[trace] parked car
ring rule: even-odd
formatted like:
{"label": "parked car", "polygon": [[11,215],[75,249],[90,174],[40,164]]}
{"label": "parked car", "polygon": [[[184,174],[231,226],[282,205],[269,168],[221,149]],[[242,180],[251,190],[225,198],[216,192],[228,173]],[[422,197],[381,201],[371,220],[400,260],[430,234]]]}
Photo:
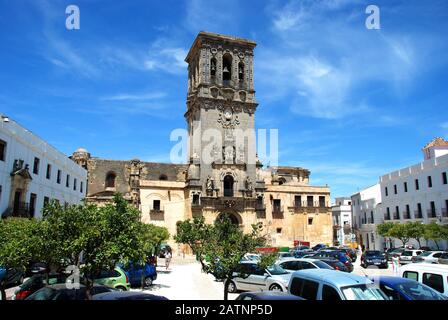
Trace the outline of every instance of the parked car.
{"label": "parked car", "polygon": [[289,252],[279,252],[278,255],[278,259],[282,259],[291,258],[295,256]]}
{"label": "parked car", "polygon": [[3,282],[5,286],[18,285],[22,284],[24,280],[25,274],[24,272],[18,269],[12,268],[8,268],[0,267],[0,282],[4,281]]}
{"label": "parked car", "polygon": [[146,287],[150,287],[157,278],[157,273],[156,268],[154,265],[147,263],[143,266],[141,265],[137,265],[133,263],[129,263],[128,267],[121,264],[117,265],[123,269],[126,273],[129,279],[131,286],[141,286],[142,278]]}
{"label": "parked car", "polygon": [[414,263],[416,264],[409,264],[401,267],[399,271],[400,276],[404,278],[409,278],[429,286],[439,292],[448,297],[448,265],[434,264]]}
{"label": "parked car", "polygon": [[[81,284],[79,285],[79,289],[71,289],[67,288],[66,284],[56,284],[43,287],[27,297],[25,300],[87,300],[86,290],[85,286]],[[94,285],[91,291],[92,296],[101,293],[114,291],[109,287],[100,285]]]}
{"label": "parked car", "polygon": [[313,256],[311,256],[311,258],[318,257],[333,258],[337,259],[345,265],[349,271],[350,272],[352,272],[354,268],[349,257],[344,253],[339,251],[331,250],[321,250],[318,252]]}
{"label": "parked car", "polygon": [[438,263],[441,264],[448,265],[448,253],[443,253],[438,259]]}
{"label": "parked car", "polygon": [[[265,269],[260,268],[256,262],[241,262],[239,266],[239,272],[234,273],[235,278],[229,281],[228,287],[228,291],[233,293],[239,290],[246,291],[257,291],[262,290],[281,291],[286,292],[291,274],[280,267],[275,265]],[[247,276],[245,277],[239,277],[241,276]]]}
{"label": "parked car", "polygon": [[324,300],[328,301],[349,300],[388,300],[387,296],[377,287],[372,286],[373,282],[365,276],[361,276],[325,269],[310,269],[293,272],[288,288],[288,293],[298,296],[307,300]]}
{"label": "parked car", "polygon": [[135,292],[111,291],[113,292],[108,292],[97,294],[95,294],[92,298],[92,300],[146,300],[153,301],[170,300],[165,297],[146,293],[139,292]]}
{"label": "parked car", "polygon": [[350,272],[348,268],[341,262],[337,259],[333,258],[325,258],[319,257],[313,259],[317,259],[327,264],[333,268],[333,269],[344,272]]}
{"label": "parked car", "polygon": [[288,258],[290,259],[277,260],[276,264],[286,271],[291,273],[295,271],[306,269],[333,269],[331,266],[324,262],[318,259],[302,258]]}
{"label": "parked car", "polygon": [[121,268],[117,266],[112,270],[107,270],[101,271],[101,273],[94,279],[94,283],[107,286],[121,291],[126,291],[130,290],[131,284],[130,286],[129,278],[125,271]]}
{"label": "parked car", "polygon": [[380,268],[388,268],[388,263],[385,254],[377,250],[368,250],[363,253],[361,257],[361,265],[364,269],[371,265],[376,266]]}
{"label": "parked car", "polygon": [[66,283],[68,276],[64,274],[58,273],[50,273],[48,276],[48,284],[47,281],[47,276],[43,274],[36,274],[29,278],[15,290],[12,300],[23,300],[38,290],[48,285],[58,284],[62,284]]}
{"label": "parked car", "polygon": [[341,250],[345,252],[347,256],[349,256],[352,262],[356,262],[357,258],[357,254],[356,250],[355,250],[351,248],[343,247],[338,250]]}
{"label": "parked car", "polygon": [[421,250],[406,250],[400,255],[399,260],[401,265],[412,263],[412,259],[415,257],[416,257],[422,253],[424,252]]}
{"label": "parked car", "polygon": [[398,256],[398,257],[407,249],[403,248],[391,248],[386,251],[386,257],[388,261],[392,261],[392,257],[394,256]]}
{"label": "parked car", "polygon": [[411,279],[392,276],[376,276],[369,278],[375,283],[379,285],[381,290],[388,296],[390,300],[446,300],[448,299],[438,292],[430,287],[426,285],[422,284],[417,281]]}
{"label": "parked car", "polygon": [[266,291],[263,291],[259,292],[245,292],[240,294],[235,300],[243,300],[245,301],[258,300],[304,300],[304,299],[294,295],[284,292]]}
{"label": "parked car", "polygon": [[314,246],[311,249],[314,251],[318,251],[322,249],[327,248],[328,246],[324,244],[318,244]]}
{"label": "parked car", "polygon": [[246,253],[241,260],[242,261],[244,261],[255,262],[259,260],[260,256],[259,254],[250,253]]}
{"label": "parked car", "polygon": [[412,258],[412,262],[415,263],[438,263],[438,259],[441,257],[444,252],[445,251],[424,251],[426,252],[422,252],[420,255],[413,257]]}

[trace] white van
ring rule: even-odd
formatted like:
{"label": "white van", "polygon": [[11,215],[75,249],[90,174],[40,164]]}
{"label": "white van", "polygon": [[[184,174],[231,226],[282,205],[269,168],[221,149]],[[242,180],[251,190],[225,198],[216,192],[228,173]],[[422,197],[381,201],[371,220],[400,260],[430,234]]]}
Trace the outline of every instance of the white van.
{"label": "white van", "polygon": [[439,292],[448,297],[448,265],[432,264],[418,263],[413,264],[409,264],[401,267],[399,273],[401,277],[415,280],[421,283],[425,284]]}

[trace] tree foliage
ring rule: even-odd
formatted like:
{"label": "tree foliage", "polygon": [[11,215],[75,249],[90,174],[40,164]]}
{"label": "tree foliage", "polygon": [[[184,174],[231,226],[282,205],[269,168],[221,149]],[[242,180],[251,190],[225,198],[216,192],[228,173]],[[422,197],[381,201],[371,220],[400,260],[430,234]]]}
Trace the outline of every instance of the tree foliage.
{"label": "tree foliage", "polygon": [[122,195],[116,194],[112,203],[101,207],[91,204],[74,205],[65,207],[60,206],[57,202],[50,202],[43,210],[43,219],[8,219],[0,221],[0,266],[25,269],[31,261],[39,261],[48,263],[53,270],[57,271],[69,265],[77,265],[85,277],[88,297],[95,277],[103,270],[113,269],[117,262],[146,262],[147,257],[161,242],[170,236],[166,228],[143,224],[140,220],[140,212],[126,202]]}
{"label": "tree foliage", "polygon": [[[6,269],[13,268],[20,270],[25,271],[29,263],[33,257],[38,256],[42,249],[43,243],[41,236],[41,222],[33,219],[18,218],[0,219],[0,266]],[[0,283],[1,298],[6,300],[6,295],[4,289],[4,283]]]}
{"label": "tree foliage", "polygon": [[[252,225],[252,231],[246,235],[236,224],[235,226],[228,217],[224,216],[222,219],[218,219],[214,224],[206,224],[203,217],[193,219],[193,221],[187,220],[178,224],[177,234],[174,239],[179,243],[189,245],[201,264],[204,272],[211,274],[217,279],[224,281],[224,299],[227,300],[229,281],[236,276],[245,276],[239,268],[240,261],[246,253],[254,252],[256,248],[265,244],[266,239],[260,235],[261,229],[261,225]],[[273,258],[264,258],[260,263],[260,267],[264,268],[273,263]]]}
{"label": "tree foliage", "polygon": [[448,240],[448,225],[441,225],[437,223],[433,222],[429,224],[424,224],[420,222],[416,221],[415,222],[399,223],[388,222],[381,224],[377,226],[377,230],[378,234],[384,237],[394,238],[398,239],[405,245],[411,239],[415,239],[418,243],[421,248],[421,240],[423,237],[426,241],[431,240],[436,244],[437,248],[439,248],[439,244],[438,241],[444,240]]}

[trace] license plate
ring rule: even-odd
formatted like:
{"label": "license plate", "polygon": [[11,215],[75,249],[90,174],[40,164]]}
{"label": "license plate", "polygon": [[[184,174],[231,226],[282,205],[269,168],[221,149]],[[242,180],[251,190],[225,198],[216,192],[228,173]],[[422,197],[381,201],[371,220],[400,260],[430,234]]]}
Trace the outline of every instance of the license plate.
{"label": "license plate", "polygon": [[373,263],[376,265],[380,265],[382,263],[378,262]]}

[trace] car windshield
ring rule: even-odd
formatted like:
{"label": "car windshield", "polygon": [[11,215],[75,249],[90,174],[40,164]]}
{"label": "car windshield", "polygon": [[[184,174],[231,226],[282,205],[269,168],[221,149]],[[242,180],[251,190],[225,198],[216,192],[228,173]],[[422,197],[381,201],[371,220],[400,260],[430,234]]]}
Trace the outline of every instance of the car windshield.
{"label": "car windshield", "polygon": [[431,251],[428,251],[421,253],[420,256],[428,256],[434,252]]}
{"label": "car windshield", "polygon": [[37,291],[33,294],[29,296],[27,300],[50,300],[53,298],[57,291],[53,289],[48,287],[45,287]]}
{"label": "car windshield", "polygon": [[374,256],[381,255],[380,251],[367,251],[366,254],[368,256]]}
{"label": "car windshield", "polygon": [[318,268],[323,269],[335,269],[326,263],[321,261],[320,261],[315,261],[314,263]]}
{"label": "car windshield", "polygon": [[400,291],[402,291],[409,296],[416,300],[446,300],[446,299],[432,289],[426,286],[425,286],[418,282],[407,282],[400,284],[397,286]]}
{"label": "car windshield", "polygon": [[402,256],[412,256],[412,251],[404,251],[402,254]]}
{"label": "car windshield", "polygon": [[277,265],[273,265],[269,267],[268,266],[267,271],[272,275],[277,275],[288,274],[288,272],[284,270],[284,269]]}
{"label": "car windshield", "polygon": [[352,286],[346,287],[341,288],[346,300],[388,300],[382,291],[378,288],[373,286],[361,285]]}

